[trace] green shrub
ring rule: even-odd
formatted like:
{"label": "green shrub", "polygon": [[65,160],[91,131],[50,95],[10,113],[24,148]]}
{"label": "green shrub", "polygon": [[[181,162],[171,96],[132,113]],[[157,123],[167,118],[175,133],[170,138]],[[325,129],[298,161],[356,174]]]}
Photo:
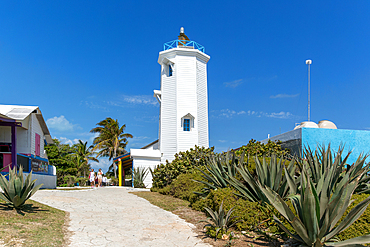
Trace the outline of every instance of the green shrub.
{"label": "green shrub", "polygon": [[80,177],[76,179],[75,182],[79,184],[79,186],[86,186],[87,184],[88,178],[86,178]]}
{"label": "green shrub", "polygon": [[191,149],[185,152],[180,152],[177,154],[175,154],[175,158],[170,164],[167,160],[165,166],[163,163],[155,168],[152,174],[153,176],[153,188],[162,188],[166,186],[171,184],[178,176],[192,170],[196,167],[200,167],[204,165],[207,159],[213,152],[214,148],[207,148],[195,146],[196,147]]}
{"label": "green shrub", "polygon": [[201,174],[198,170],[191,170],[186,173],[181,174],[169,185],[162,188],[158,188],[152,187],[151,190],[153,192],[158,192],[164,195],[170,195],[181,199],[186,200],[192,203],[200,199],[200,196],[193,192],[201,192],[204,185],[203,185],[192,180],[196,179],[200,180],[202,179]]}
{"label": "green shrub", "polygon": [[274,142],[270,140],[265,144],[262,143],[253,139],[251,139],[247,145],[243,146],[237,150],[236,149],[236,154],[240,155],[243,151],[244,151],[247,157],[250,156],[250,160],[256,155],[259,157],[265,156],[269,156],[272,154],[276,154],[276,156],[284,156],[289,155],[290,151],[287,149],[282,149],[280,141]]}
{"label": "green shrub", "polygon": [[[213,227],[206,227],[206,233],[209,237],[216,238],[216,229]],[[224,234],[229,235],[230,235],[231,231],[220,230],[221,231],[218,231],[217,235],[217,239],[221,239]]]}
{"label": "green shrub", "polygon": [[199,196],[194,193],[195,192],[201,192],[204,185],[198,183],[193,180],[201,180],[202,178],[199,171],[197,171],[193,170],[188,173],[182,174],[180,174],[174,182],[170,185],[169,186],[170,189],[169,194],[181,199],[189,201],[191,203],[195,201],[196,201]]}
{"label": "green shrub", "polygon": [[[370,234],[370,207],[368,207],[357,221],[356,221],[349,227],[344,231],[339,234],[338,237],[342,240],[344,240],[356,237],[365,235]],[[342,221],[346,215],[357,205],[362,201],[369,197],[369,195],[367,194],[354,194],[351,199],[355,201],[347,208],[346,212],[341,219]]]}
{"label": "green shrub", "polygon": [[73,187],[76,182],[76,177],[71,175],[65,175],[63,179],[65,184],[67,184],[67,187]]}
{"label": "green shrub", "polygon": [[252,202],[239,198],[233,193],[236,191],[231,188],[221,188],[223,189],[212,190],[206,198],[200,199],[190,206],[195,210],[201,211],[205,212],[204,207],[208,207],[214,210],[218,209],[223,201],[223,206],[225,211],[227,211],[234,207],[234,211],[233,215],[239,217],[236,219],[241,221],[236,224],[237,230],[251,230],[257,228],[263,228],[267,229],[276,225],[272,221],[272,215],[271,211],[267,208],[262,206],[257,202]]}

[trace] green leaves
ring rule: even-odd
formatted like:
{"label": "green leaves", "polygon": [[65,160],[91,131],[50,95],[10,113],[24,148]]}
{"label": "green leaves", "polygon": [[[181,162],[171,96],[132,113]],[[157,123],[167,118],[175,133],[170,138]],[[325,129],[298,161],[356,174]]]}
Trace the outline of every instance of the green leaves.
{"label": "green leaves", "polygon": [[153,174],[153,188],[162,188],[166,186],[171,184],[179,175],[192,171],[196,167],[200,168],[204,167],[206,163],[208,158],[213,154],[214,148],[207,148],[195,146],[196,147],[191,149],[184,152],[180,152],[175,155],[175,159],[171,163],[167,162],[164,164],[159,165],[154,169]]}
{"label": "green leaves", "polygon": [[333,158],[329,147],[327,150],[321,148],[319,156],[319,152],[314,153],[306,148],[306,161],[301,163],[301,168],[300,187],[292,182],[292,178],[287,171],[285,174],[291,191],[296,191],[296,194],[288,197],[291,201],[296,212],[294,213],[288,206],[281,196],[266,185],[262,186],[262,190],[270,202],[288,222],[294,229],[299,237],[296,236],[287,230],[276,217],[275,222],[286,232],[298,242],[304,246],[359,246],[361,244],[370,242],[370,236],[366,236],[340,242],[330,242],[334,237],[347,228],[360,217],[370,203],[370,197],[366,199],[353,208],[341,222],[337,224],[351,203],[351,198],[368,167],[364,166],[364,157],[360,157],[354,165],[346,170],[344,170],[344,162],[348,159],[348,154],[343,160],[341,156],[343,149],[339,149],[337,155]]}
{"label": "green leaves", "polygon": [[136,167],[138,168],[134,168],[133,176],[134,186],[136,188],[144,188],[146,187],[144,183],[144,181],[148,173],[148,169],[140,167]]}
{"label": "green leaves", "polygon": [[35,187],[34,186],[36,180],[31,181],[32,175],[32,170],[24,181],[23,170],[21,166],[17,174],[16,168],[10,169],[9,174],[9,181],[2,175],[0,173],[0,186],[3,191],[0,195],[0,198],[10,204],[8,205],[17,209],[21,209],[25,203],[43,184],[41,184]]}
{"label": "green leaves", "polygon": [[[125,149],[128,143],[128,138],[134,138],[131,134],[124,132],[127,125],[123,124],[124,125],[120,126],[118,121],[109,117],[97,123],[98,127],[93,128],[90,132],[100,134],[93,140],[94,147],[92,151],[97,151],[96,157],[109,157],[109,160],[113,159],[119,156],[119,155],[127,153]],[[113,163],[115,177],[117,177],[116,174],[115,163]]]}
{"label": "green leaves", "polygon": [[207,219],[212,222],[211,224],[207,224],[206,226],[210,226],[214,228],[216,231],[216,241],[219,230],[226,233],[228,229],[229,228],[233,226],[240,221],[234,221],[234,219],[238,217],[234,216],[231,216],[234,210],[234,207],[232,208],[225,214],[225,212],[223,209],[223,203],[222,201],[218,211],[218,212],[211,209],[207,207],[204,208],[208,213],[211,216]]}

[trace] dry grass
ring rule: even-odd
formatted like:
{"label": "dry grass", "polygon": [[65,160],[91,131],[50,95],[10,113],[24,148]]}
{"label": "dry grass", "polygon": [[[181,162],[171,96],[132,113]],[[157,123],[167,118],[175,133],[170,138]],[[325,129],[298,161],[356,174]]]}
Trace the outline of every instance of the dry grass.
{"label": "dry grass", "polygon": [[201,212],[193,210],[189,207],[189,202],[170,196],[160,194],[156,192],[129,192],[143,198],[147,200],[151,203],[163,209],[171,212],[179,216],[179,217],[196,226],[195,231],[198,235],[204,242],[208,243],[213,246],[217,247],[226,246],[244,247],[251,246],[259,247],[274,246],[281,246],[281,242],[276,241],[267,239],[265,237],[254,232],[249,232],[243,235],[239,232],[235,231],[236,235],[236,238],[232,240],[232,245],[227,245],[229,241],[223,240],[219,240],[215,241],[214,238],[211,238],[205,235],[204,227],[206,223],[198,221],[202,220],[206,220],[207,218],[205,214]]}
{"label": "dry grass", "polygon": [[8,207],[4,202],[0,200],[0,246],[67,246],[70,232],[67,230],[68,224],[68,214],[65,212],[39,203],[31,200],[28,200],[23,210],[19,211]]}

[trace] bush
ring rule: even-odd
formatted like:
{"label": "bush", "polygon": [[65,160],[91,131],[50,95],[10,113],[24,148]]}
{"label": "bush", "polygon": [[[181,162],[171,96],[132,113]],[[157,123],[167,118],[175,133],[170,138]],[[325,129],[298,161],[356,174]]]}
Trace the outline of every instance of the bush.
{"label": "bush", "polygon": [[223,189],[212,190],[206,198],[200,199],[191,205],[194,210],[203,211],[204,213],[204,207],[208,207],[214,210],[218,209],[223,201],[223,207],[225,211],[227,211],[234,207],[234,211],[233,216],[238,216],[237,220],[242,220],[235,225],[238,230],[251,230],[257,228],[268,228],[275,225],[270,225],[272,221],[272,215],[268,208],[262,206],[257,202],[252,202],[239,198],[233,193],[236,191],[231,188],[221,188]]}
{"label": "bush", "polygon": [[[214,238],[216,238],[216,229],[213,227],[206,227],[206,234],[211,237]],[[224,230],[220,230],[217,235],[217,239],[221,239],[224,234],[229,235],[230,235],[231,231],[229,231],[225,232]]]}
{"label": "bush", "polygon": [[[370,221],[370,207],[368,207],[357,221],[356,221],[349,227],[344,231],[337,236],[341,239],[339,240],[344,240],[356,237],[365,235],[370,234],[370,227],[369,229]],[[347,208],[346,212],[341,219],[342,221],[346,215],[358,204],[362,201],[369,197],[369,195],[367,194],[354,194],[351,199],[355,201]]]}
{"label": "bush", "polygon": [[194,179],[198,180],[202,180],[201,172],[197,170],[191,170],[186,173],[181,174],[169,185],[163,188],[157,188],[151,187],[151,191],[160,193],[164,195],[169,195],[185,200],[190,201],[188,202],[193,203],[201,197],[193,192],[201,192],[204,185],[197,182],[193,181]]}
{"label": "bush", "polygon": [[256,155],[259,157],[265,156],[269,156],[274,153],[275,154],[279,157],[280,156],[284,156],[289,155],[290,151],[287,149],[282,149],[280,144],[282,143],[280,141],[274,142],[270,140],[269,140],[267,144],[264,144],[260,142],[253,139],[251,139],[247,145],[243,146],[237,150],[236,149],[236,154],[240,155],[243,151],[245,152],[246,156],[254,157]]}
{"label": "bush", "polygon": [[88,178],[86,178],[80,177],[76,179],[75,182],[79,184],[79,186],[86,186],[88,181]]}
{"label": "bush", "polygon": [[76,182],[76,177],[71,175],[66,175],[68,176],[64,176],[63,181],[64,179],[65,184],[67,184],[67,187],[73,187]]}
{"label": "bush", "polygon": [[187,173],[188,171],[192,170],[196,167],[200,167],[205,165],[207,159],[213,152],[214,148],[207,148],[195,146],[196,147],[191,149],[185,152],[180,152],[177,154],[175,154],[175,159],[170,163],[166,160],[166,165],[162,164],[156,167],[153,172],[153,188],[162,188],[170,184],[181,174]]}
{"label": "bush", "polygon": [[117,178],[111,177],[113,178],[109,178],[111,179],[110,182],[116,186],[118,186],[119,182],[119,178]]}

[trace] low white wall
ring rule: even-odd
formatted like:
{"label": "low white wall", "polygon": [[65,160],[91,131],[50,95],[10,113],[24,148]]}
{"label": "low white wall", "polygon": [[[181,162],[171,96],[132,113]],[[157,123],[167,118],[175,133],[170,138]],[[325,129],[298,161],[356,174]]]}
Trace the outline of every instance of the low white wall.
{"label": "low white wall", "polygon": [[131,149],[130,151],[131,157],[133,160],[133,167],[134,169],[139,167],[148,169],[147,170],[147,175],[144,181],[146,188],[151,188],[152,186],[152,176],[148,168],[151,168],[153,171],[156,166],[160,164],[161,154],[159,150],[136,149]]}
{"label": "low white wall", "polygon": [[[49,189],[54,189],[56,188],[57,176],[55,175],[48,175],[38,174],[32,173],[32,180],[37,179],[35,183],[35,186],[41,184],[43,184],[44,185],[40,188]],[[25,179],[27,177],[29,173],[24,172]]]}
{"label": "low white wall", "polygon": [[154,159],[136,158],[133,161],[133,165],[134,169],[138,168],[138,167],[147,169],[147,175],[144,181],[146,188],[151,188],[152,186],[152,175],[148,168],[151,168],[153,171],[155,167],[160,164],[160,159],[152,160]]}

